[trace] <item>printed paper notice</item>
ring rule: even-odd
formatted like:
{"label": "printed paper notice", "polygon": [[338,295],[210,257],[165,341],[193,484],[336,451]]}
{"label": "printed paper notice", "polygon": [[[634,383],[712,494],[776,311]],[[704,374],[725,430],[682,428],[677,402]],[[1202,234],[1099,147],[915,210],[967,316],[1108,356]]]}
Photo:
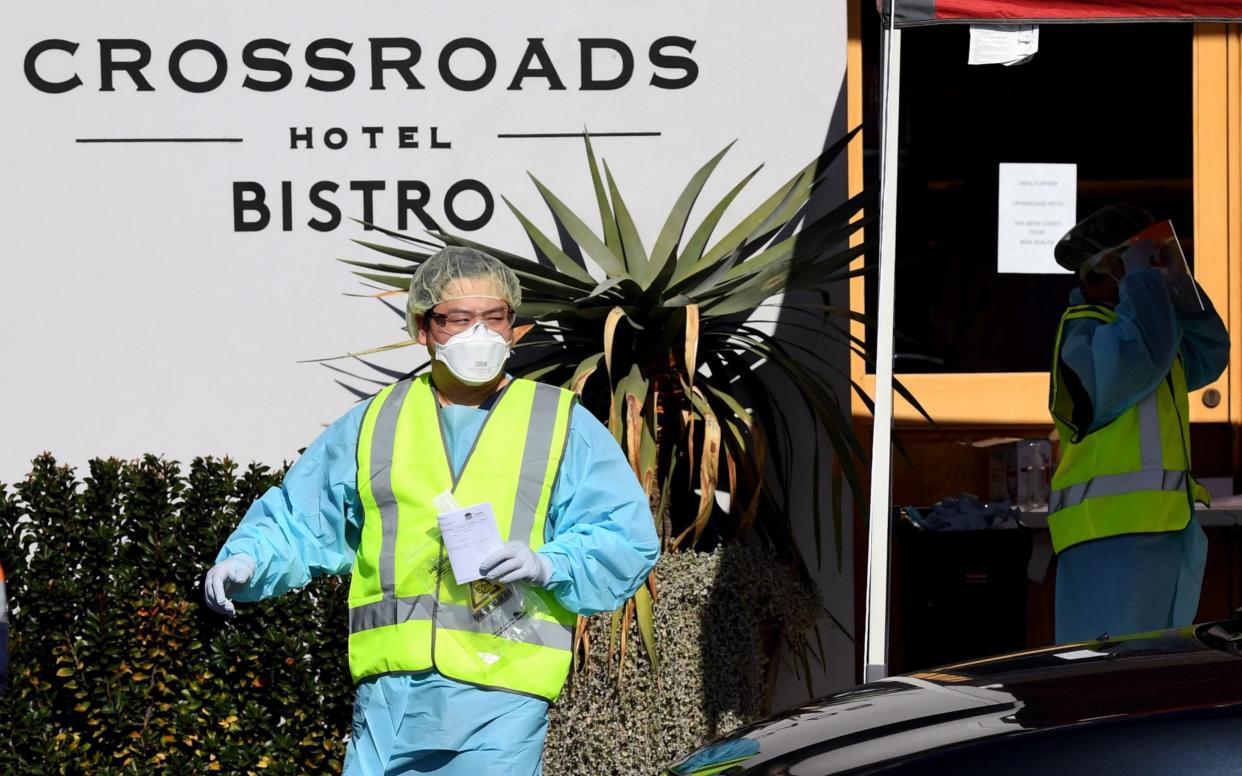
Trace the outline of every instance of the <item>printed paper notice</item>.
{"label": "printed paper notice", "polygon": [[1049,164],[1003,163],[999,165],[999,188],[997,273],[1065,274],[1066,270],[1056,264],[1053,255],[1054,244],[1076,223],[1076,164]]}
{"label": "printed paper notice", "polygon": [[999,64],[1010,66],[1025,63],[1031,59],[1038,50],[1039,40],[1039,27],[1030,25],[1003,25],[999,26],[971,25],[968,58],[968,65]]}
{"label": "printed paper notice", "polygon": [[485,556],[502,545],[494,514],[489,502],[484,503],[437,515],[439,526],[457,584],[464,584],[483,578],[478,568]]}

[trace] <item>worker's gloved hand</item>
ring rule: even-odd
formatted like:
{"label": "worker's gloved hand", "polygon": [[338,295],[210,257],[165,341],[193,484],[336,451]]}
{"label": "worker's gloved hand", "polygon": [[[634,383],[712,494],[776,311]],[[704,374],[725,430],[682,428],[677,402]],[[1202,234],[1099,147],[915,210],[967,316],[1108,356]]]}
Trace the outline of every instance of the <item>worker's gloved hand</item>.
{"label": "worker's gloved hand", "polygon": [[518,581],[526,581],[541,587],[547,584],[552,570],[550,561],[545,557],[531,550],[526,543],[519,541],[509,541],[485,557],[480,564],[480,573],[484,574],[489,581],[506,584]]}
{"label": "worker's gloved hand", "polygon": [[235,607],[229,596],[238,588],[250,580],[255,570],[256,562],[247,555],[236,555],[217,563],[207,572],[204,583],[204,594],[207,605],[215,612],[231,616],[235,615]]}
{"label": "worker's gloved hand", "polygon": [[1159,247],[1151,240],[1144,239],[1137,242],[1125,250],[1121,256],[1126,273],[1149,268],[1161,264],[1161,255]]}

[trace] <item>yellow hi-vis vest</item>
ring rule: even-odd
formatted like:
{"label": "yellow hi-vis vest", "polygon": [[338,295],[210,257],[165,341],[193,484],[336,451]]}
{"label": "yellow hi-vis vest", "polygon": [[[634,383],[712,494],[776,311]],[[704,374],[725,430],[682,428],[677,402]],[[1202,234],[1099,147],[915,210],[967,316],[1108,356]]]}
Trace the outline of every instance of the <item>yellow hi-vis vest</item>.
{"label": "yellow hi-vis vest", "polygon": [[1181,531],[1193,516],[1193,501],[1210,502],[1207,492],[1191,475],[1188,394],[1181,354],[1177,356],[1169,374],[1149,395],[1103,427],[1087,434],[1091,409],[1087,396],[1076,375],[1061,363],[1062,339],[1067,322],[1088,317],[1108,324],[1117,319],[1114,310],[1103,306],[1086,304],[1071,306],[1063,316],[1057,336],[1051,378],[1049,407],[1061,441],[1061,458],[1051,483],[1048,522],[1054,550],[1058,553],[1085,541],[1128,534]]}
{"label": "yellow hi-vis vest", "polygon": [[512,381],[496,400],[458,477],[454,478],[440,424],[438,399],[427,375],[386,387],[371,400],[360,429],[357,457],[359,495],[364,511],[364,522],[352,574],[349,596],[349,665],[354,682],[385,673],[435,671],[454,680],[556,700],[568,674],[576,615],[559,605],[550,592],[527,585],[496,586],[484,580],[457,585],[443,547],[433,498],[450,489],[462,507],[490,502],[502,540],[525,540],[533,550],[542,545],[549,503],[566,444],[574,395],[557,387],[520,379]]}

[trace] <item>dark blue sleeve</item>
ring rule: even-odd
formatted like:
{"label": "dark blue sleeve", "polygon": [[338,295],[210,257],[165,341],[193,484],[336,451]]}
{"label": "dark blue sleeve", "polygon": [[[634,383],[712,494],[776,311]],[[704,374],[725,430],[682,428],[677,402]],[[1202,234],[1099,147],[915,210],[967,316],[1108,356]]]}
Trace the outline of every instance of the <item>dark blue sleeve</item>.
{"label": "dark blue sleeve", "polygon": [[1200,297],[1206,307],[1202,312],[1178,314],[1183,334],[1181,346],[1185,361],[1185,370],[1188,389],[1195,390],[1215,381],[1223,372],[1228,365],[1230,342],[1228,331],[1207,294],[1200,289]]}
{"label": "dark blue sleeve", "polygon": [[1090,398],[1093,414],[1088,433],[1106,425],[1149,394],[1168,374],[1182,341],[1182,329],[1169,296],[1165,279],[1156,270],[1140,270],[1126,275],[1122,280],[1115,321],[1107,324],[1088,318],[1073,320],[1066,325],[1062,340],[1060,356],[1063,366],[1073,371]]}

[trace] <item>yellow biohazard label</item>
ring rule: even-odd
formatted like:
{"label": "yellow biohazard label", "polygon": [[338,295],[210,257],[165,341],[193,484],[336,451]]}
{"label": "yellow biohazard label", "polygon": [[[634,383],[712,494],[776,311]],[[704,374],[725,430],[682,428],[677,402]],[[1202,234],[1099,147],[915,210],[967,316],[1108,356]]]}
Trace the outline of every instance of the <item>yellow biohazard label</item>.
{"label": "yellow biohazard label", "polygon": [[483,579],[479,579],[469,583],[471,610],[476,613],[480,612],[490,605],[503,595],[506,587]]}

